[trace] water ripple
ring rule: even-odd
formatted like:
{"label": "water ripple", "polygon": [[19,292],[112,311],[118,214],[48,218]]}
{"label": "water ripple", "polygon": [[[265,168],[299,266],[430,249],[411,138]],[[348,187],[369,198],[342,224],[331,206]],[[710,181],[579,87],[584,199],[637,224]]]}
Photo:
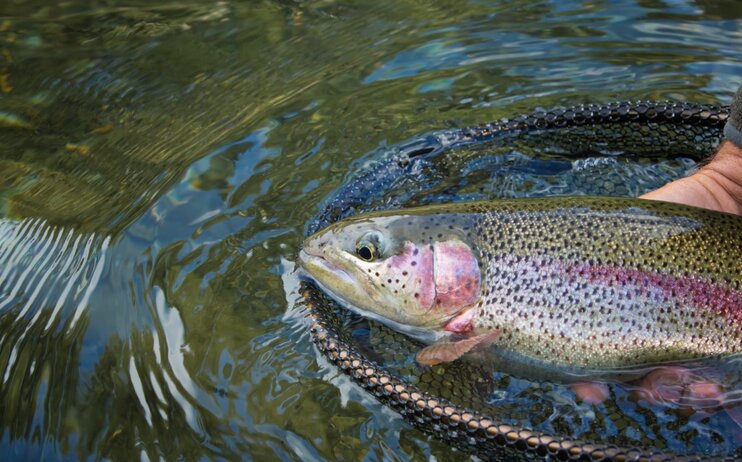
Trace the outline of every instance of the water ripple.
{"label": "water ripple", "polygon": [[[77,322],[88,307],[91,293],[97,288],[105,265],[110,239],[93,234],[86,236],[77,234],[70,229],[56,228],[38,219],[28,219],[18,223],[5,220],[0,225],[0,265],[4,266],[0,277],[0,316],[5,320],[16,311],[12,324],[16,328],[0,336],[0,349],[12,346],[3,375],[3,384],[7,383],[12,373],[21,347],[31,332],[43,336],[53,327],[62,328],[66,331],[73,331]],[[46,321],[42,329],[37,328],[42,318]],[[52,309],[49,304],[50,299],[56,303]],[[43,294],[43,300],[38,299]]]}
{"label": "water ripple", "polygon": [[[0,455],[32,459],[302,459],[464,459],[462,455],[414,431],[318,360],[303,323],[287,315],[281,275],[301,241],[302,227],[339,183],[389,146],[422,133],[483,122],[540,107],[631,98],[666,98],[728,103],[739,76],[739,15],[732,2],[407,2],[168,1],[151,4],[25,1],[0,3],[0,265]],[[533,160],[533,152],[508,150],[482,164],[454,163],[472,173],[472,186],[451,199],[578,193],[633,195],[684,173],[693,166],[673,158],[648,164],[599,159],[600,151],[585,159]],[[415,194],[415,185],[409,183],[399,195]],[[429,191],[445,200],[446,189]]]}

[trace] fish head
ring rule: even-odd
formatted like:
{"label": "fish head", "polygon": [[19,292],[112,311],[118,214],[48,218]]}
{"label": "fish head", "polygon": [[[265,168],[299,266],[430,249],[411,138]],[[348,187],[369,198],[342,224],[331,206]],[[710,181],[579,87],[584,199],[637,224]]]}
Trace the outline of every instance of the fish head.
{"label": "fish head", "polygon": [[352,218],[341,221],[306,239],[299,256],[300,265],[325,289],[342,302],[361,311],[404,325],[428,329],[439,329],[460,312],[480,300],[481,272],[478,259],[461,226],[448,224],[442,216],[434,220],[422,215],[381,215]]}

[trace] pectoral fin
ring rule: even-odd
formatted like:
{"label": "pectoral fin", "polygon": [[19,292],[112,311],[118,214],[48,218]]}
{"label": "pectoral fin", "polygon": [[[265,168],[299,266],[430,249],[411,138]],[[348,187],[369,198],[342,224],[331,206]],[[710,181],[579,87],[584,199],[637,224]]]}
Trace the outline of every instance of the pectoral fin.
{"label": "pectoral fin", "polygon": [[581,382],[577,382],[570,384],[570,386],[577,396],[579,398],[585,403],[593,405],[599,405],[606,401],[610,396],[610,391],[607,384],[603,382],[594,381],[594,382],[585,381]]}
{"label": "pectoral fin", "polygon": [[416,358],[418,363],[426,365],[435,365],[441,363],[454,361],[468,352],[478,345],[494,342],[500,335],[501,331],[497,330],[484,334],[464,339],[454,342],[443,341],[427,346],[417,353]]}

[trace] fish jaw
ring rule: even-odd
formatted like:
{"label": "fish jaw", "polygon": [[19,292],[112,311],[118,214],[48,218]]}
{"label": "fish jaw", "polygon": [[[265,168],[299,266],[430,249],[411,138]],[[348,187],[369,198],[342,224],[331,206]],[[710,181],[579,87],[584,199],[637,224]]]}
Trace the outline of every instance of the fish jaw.
{"label": "fish jaw", "polygon": [[[299,265],[324,289],[345,306],[361,313],[383,321],[388,320],[398,324],[431,330],[438,330],[443,323],[425,315],[430,307],[418,305],[416,309],[402,309],[400,300],[394,298],[392,291],[380,290],[374,277],[381,268],[359,261],[349,253],[327,245],[319,250],[317,246],[308,245],[299,254]],[[420,297],[406,305],[413,305],[420,302]]]}
{"label": "fish jaw", "polygon": [[[301,250],[299,254],[299,264],[316,281],[324,288],[344,303],[363,309],[367,308],[367,292],[364,288],[367,277],[358,271],[348,270],[337,263],[345,260],[336,258],[332,259],[326,257],[326,253],[319,254],[311,252],[311,248]],[[374,302],[382,302],[376,298]]]}
{"label": "fish jaw", "polygon": [[328,281],[331,277],[336,279],[345,285],[351,285],[355,284],[350,275],[321,256],[317,255],[313,255],[302,249],[299,253],[299,262],[301,267],[320,281]]}
{"label": "fish jaw", "polygon": [[[445,223],[444,219],[412,215],[359,216],[338,222],[307,238],[299,258],[299,263],[313,279],[335,298],[352,309],[374,314],[399,324],[446,333],[445,326],[451,319],[480,301],[483,288],[482,277],[476,245],[462,229],[472,224],[458,217],[460,223],[455,226]],[[360,248],[375,249],[369,256],[359,254]]]}
{"label": "fish jaw", "polygon": [[[446,323],[468,305],[471,300],[478,297],[480,286],[479,270],[475,259],[476,279],[468,282],[452,261],[461,254],[460,246],[450,243],[420,246],[408,241],[403,244],[397,253],[383,260],[375,262],[365,262],[332,244],[324,235],[320,235],[307,241],[299,256],[300,265],[327,291],[344,304],[365,314],[372,313],[399,324],[436,331],[443,332]],[[468,274],[472,270],[465,265],[464,274]]]}

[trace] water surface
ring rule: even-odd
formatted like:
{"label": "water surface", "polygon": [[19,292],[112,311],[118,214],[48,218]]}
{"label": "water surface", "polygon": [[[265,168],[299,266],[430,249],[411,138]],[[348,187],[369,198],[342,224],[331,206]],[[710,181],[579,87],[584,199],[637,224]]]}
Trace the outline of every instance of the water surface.
{"label": "water surface", "polygon": [[[427,438],[357,389],[320,358],[312,345],[301,313],[291,312],[292,296],[285,283],[308,219],[319,209],[320,201],[385,147],[430,131],[473,124],[558,105],[645,98],[728,104],[742,74],[742,6],[738,1],[470,2],[195,2],[87,2],[76,0],[52,6],[42,1],[10,1],[0,5],[0,347],[1,456],[27,459],[242,458],[262,460],[455,459],[467,457]],[[558,171],[518,168],[495,175],[490,187],[501,196],[571,192],[574,177],[615,173],[642,179],[617,193],[634,196],[684,174],[694,163],[681,157],[638,167],[613,160],[581,159]]]}

